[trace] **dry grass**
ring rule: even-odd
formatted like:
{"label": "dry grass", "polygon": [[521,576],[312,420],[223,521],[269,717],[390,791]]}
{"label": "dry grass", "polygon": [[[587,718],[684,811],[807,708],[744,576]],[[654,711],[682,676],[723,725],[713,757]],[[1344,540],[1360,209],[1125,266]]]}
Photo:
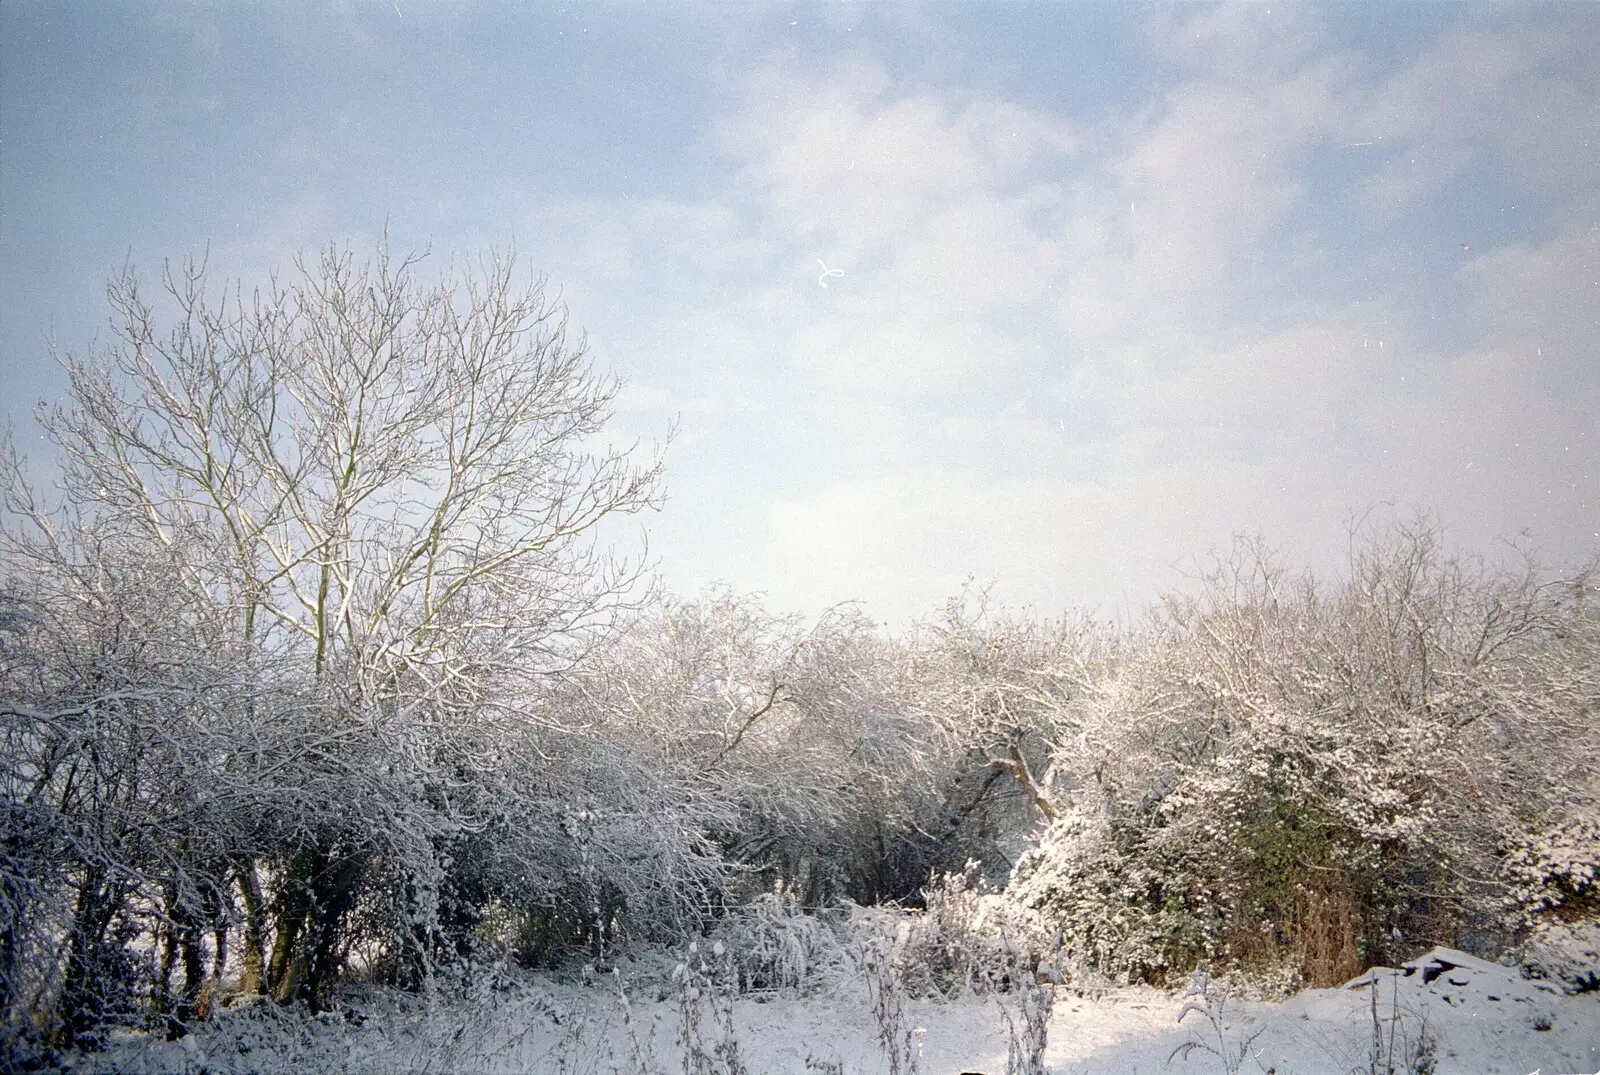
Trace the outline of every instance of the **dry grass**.
{"label": "dry grass", "polygon": [[1301,884],[1296,886],[1288,930],[1292,944],[1302,959],[1305,984],[1312,988],[1325,988],[1340,985],[1357,975],[1362,969],[1358,939],[1360,935],[1361,917],[1355,900],[1348,891],[1340,888],[1321,890]]}

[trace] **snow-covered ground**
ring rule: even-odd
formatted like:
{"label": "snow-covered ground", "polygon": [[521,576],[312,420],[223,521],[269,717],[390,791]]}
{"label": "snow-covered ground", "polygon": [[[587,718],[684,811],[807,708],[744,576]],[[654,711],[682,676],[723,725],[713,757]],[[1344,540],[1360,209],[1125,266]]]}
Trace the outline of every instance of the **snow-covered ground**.
{"label": "snow-covered ground", "polygon": [[[816,996],[739,997],[728,1007],[701,1005],[697,1027],[701,1056],[714,1066],[696,1069],[684,1065],[682,995],[668,977],[643,973],[630,984],[625,975],[568,981],[539,977],[478,989],[466,999],[424,1003],[374,989],[349,991],[342,1012],[309,1020],[261,1002],[236,1009],[179,1043],[125,1036],[105,1053],[82,1057],[72,1070],[134,1072],[459,1072],[633,1075],[695,1071],[757,1075],[824,1073],[863,1075],[892,1071],[866,989],[843,982]],[[1375,969],[1339,989],[1311,990],[1279,1003],[1225,999],[1216,987],[1208,995],[1130,987],[1089,995],[1057,987],[1044,1063],[1051,1073],[1219,1072],[1332,1073],[1431,1070],[1443,1074],[1600,1072],[1600,992],[1564,994],[1560,983],[1527,979],[1519,970],[1440,948],[1395,970]],[[1007,1073],[1010,1025],[1021,1027],[1017,995],[905,1002],[899,1031],[910,1049],[902,1074]]]}

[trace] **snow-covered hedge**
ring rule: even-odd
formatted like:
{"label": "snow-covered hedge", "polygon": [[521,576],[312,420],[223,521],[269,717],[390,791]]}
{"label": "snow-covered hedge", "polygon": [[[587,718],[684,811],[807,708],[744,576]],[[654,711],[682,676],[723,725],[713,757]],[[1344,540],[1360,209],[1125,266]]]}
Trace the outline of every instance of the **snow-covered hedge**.
{"label": "snow-covered hedge", "polygon": [[1281,571],[1254,547],[1218,567],[1202,597],[1166,603],[1066,706],[1052,754],[1058,817],[1016,865],[1008,895],[1061,930],[1069,951],[1117,976],[1158,979],[1203,960],[1265,966],[1292,955],[1313,985],[1334,984],[1366,965],[1439,941],[1490,951],[1509,941],[1531,912],[1592,906],[1596,863],[1594,795],[1600,737],[1594,715],[1600,705],[1600,621],[1585,579],[1549,580],[1532,568],[1514,572],[1450,558],[1427,528],[1384,535],[1358,548],[1347,577],[1331,584]]}

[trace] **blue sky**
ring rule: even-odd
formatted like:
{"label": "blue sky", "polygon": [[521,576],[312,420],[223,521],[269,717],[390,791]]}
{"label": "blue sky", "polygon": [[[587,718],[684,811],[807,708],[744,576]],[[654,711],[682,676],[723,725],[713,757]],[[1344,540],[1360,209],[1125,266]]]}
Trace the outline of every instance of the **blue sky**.
{"label": "blue sky", "polygon": [[890,622],[930,610],[974,575],[1006,602],[1119,610],[1185,584],[1183,567],[1240,532],[1260,532],[1296,562],[1334,566],[1352,515],[1434,513],[1459,546],[1492,554],[1519,536],[1559,562],[1600,549],[1600,6],[1409,4],[494,4],[395,2],[338,4],[6,4],[0,7],[0,363],[6,411],[26,445],[31,400],[61,391],[45,340],[79,352],[104,331],[104,281],[128,259],[153,276],[162,259],[206,249],[215,270],[252,279],[327,241],[433,248],[432,264],[514,242],[523,263],[558,285],[602,366],[626,378],[615,430],[651,442],[675,420],[666,509],[644,521],[664,579],[685,590],[719,579],[803,612],[852,598]]}

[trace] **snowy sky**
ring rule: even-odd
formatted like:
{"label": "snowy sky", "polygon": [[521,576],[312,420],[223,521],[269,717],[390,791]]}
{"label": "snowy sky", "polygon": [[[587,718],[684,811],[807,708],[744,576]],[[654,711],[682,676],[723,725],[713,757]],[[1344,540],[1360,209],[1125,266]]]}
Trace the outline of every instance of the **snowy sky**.
{"label": "snowy sky", "polygon": [[799,611],[854,597],[891,622],[929,610],[974,574],[1008,602],[1116,610],[1183,583],[1182,566],[1241,531],[1260,531],[1298,562],[1335,563],[1352,513],[1433,511],[1460,545],[1487,551],[1522,533],[1552,558],[1580,558],[1600,541],[1600,4],[1235,6],[1013,2],[938,4],[43,3],[0,5],[0,391],[20,442],[35,442],[28,406],[62,389],[45,341],[80,351],[104,330],[104,280],[128,259],[154,277],[161,260],[206,248],[215,269],[252,278],[334,238],[369,251],[387,222],[394,247],[432,246],[435,271],[456,256],[514,242],[524,263],[558,284],[602,366],[627,378],[616,427],[651,442],[677,417],[665,511],[645,521],[664,578],[684,590],[718,578]]}

